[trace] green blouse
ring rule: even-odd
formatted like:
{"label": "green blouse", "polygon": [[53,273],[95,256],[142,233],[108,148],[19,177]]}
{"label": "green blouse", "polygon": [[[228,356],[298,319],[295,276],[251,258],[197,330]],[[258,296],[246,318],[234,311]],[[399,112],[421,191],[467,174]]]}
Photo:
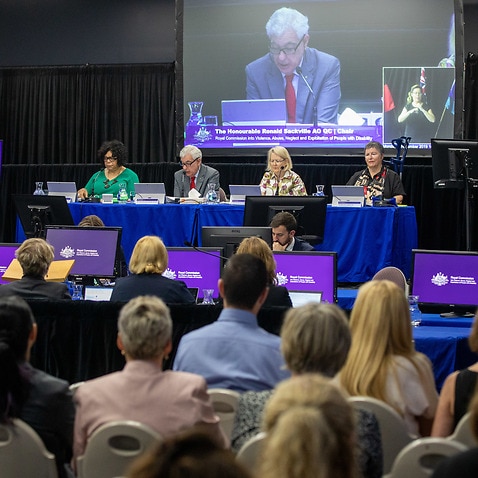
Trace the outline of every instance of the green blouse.
{"label": "green blouse", "polygon": [[113,194],[113,197],[116,197],[119,191],[120,184],[125,183],[127,192],[129,197],[131,191],[134,191],[134,183],[138,183],[140,182],[137,174],[127,167],[121,174],[111,181],[107,180],[104,169],[101,171],[94,174],[93,175],[85,186],[89,196],[98,196],[100,197],[104,194]]}

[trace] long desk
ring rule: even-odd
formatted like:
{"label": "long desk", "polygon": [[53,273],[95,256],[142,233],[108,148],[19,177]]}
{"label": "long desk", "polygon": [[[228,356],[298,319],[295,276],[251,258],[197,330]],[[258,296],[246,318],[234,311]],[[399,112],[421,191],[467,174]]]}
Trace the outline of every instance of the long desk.
{"label": "long desk", "polygon": [[[318,251],[336,251],[338,256],[337,278],[339,282],[364,282],[370,279],[377,271],[386,266],[397,266],[409,277],[411,264],[411,250],[417,247],[417,227],[414,207],[382,208],[352,208],[328,206],[323,243],[315,247]],[[123,226],[122,244],[127,261],[137,240],[144,235],[153,234],[160,236],[167,246],[183,246],[186,240],[201,246],[201,226],[240,226],[243,222],[244,206],[225,204],[207,205],[182,204],[146,205],[123,204],[71,203],[70,210],[76,224],[86,215],[97,214],[107,226]]]}

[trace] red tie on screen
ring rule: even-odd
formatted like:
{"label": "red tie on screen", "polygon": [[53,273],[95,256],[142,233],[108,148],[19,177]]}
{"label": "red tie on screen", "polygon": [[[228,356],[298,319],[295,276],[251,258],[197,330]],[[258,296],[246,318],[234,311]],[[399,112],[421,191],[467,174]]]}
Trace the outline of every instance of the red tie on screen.
{"label": "red tie on screen", "polygon": [[190,189],[194,189],[195,187],[195,176],[192,176],[191,178],[190,185]]}
{"label": "red tie on screen", "polygon": [[296,123],[296,97],[295,92],[292,81],[294,77],[294,73],[286,76],[286,82],[285,95],[287,111],[288,121],[290,123]]}

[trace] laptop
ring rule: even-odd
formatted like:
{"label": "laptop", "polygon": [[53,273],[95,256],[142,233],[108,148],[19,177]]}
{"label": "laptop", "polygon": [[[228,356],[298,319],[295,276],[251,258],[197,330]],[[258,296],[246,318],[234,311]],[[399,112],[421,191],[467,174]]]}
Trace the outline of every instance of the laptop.
{"label": "laptop", "polygon": [[322,292],[318,291],[289,291],[289,295],[291,299],[293,307],[299,307],[308,303],[312,302],[316,303],[320,303],[322,299]]}
{"label": "laptop", "polygon": [[75,182],[63,182],[47,181],[48,195],[51,196],[64,196],[69,204],[71,202],[76,202],[77,198],[77,188]]}
{"label": "laptop", "polygon": [[94,301],[109,301],[111,297],[113,291],[113,287],[86,286],[84,288],[84,299]]}
{"label": "laptop", "polygon": [[363,186],[341,185],[332,185],[331,188],[333,197],[332,202],[332,206],[353,207],[362,207],[365,205],[365,201],[364,190]]}
{"label": "laptop", "polygon": [[222,122],[223,126],[285,126],[287,116],[285,99],[260,99],[258,100],[224,100],[221,102],[222,108]]}
{"label": "laptop", "polygon": [[259,185],[229,185],[230,197],[230,202],[238,204],[245,204],[245,200],[246,196],[261,196],[261,190]]}
{"label": "laptop", "polygon": [[164,183],[134,183],[135,196],[135,200],[134,200],[136,204],[148,204],[155,203],[164,204],[166,195]]}

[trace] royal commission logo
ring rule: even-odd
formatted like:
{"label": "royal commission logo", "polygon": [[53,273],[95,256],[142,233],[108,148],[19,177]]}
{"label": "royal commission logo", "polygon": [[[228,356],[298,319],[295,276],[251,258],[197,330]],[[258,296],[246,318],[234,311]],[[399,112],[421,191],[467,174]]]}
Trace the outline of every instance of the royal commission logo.
{"label": "royal commission logo", "polygon": [[448,284],[449,282],[448,276],[447,276],[441,272],[438,272],[436,275],[432,276],[431,282],[435,285],[439,286],[443,286]]}
{"label": "royal commission logo", "polygon": [[277,281],[277,285],[281,286],[285,286],[288,282],[288,276],[280,272],[279,271],[276,275]]}
{"label": "royal commission logo", "polygon": [[75,256],[75,249],[70,246],[65,246],[60,252],[60,256],[66,259],[69,259]]}
{"label": "royal commission logo", "polygon": [[162,275],[170,279],[175,280],[177,276],[177,273],[171,269],[169,268],[167,268]]}

